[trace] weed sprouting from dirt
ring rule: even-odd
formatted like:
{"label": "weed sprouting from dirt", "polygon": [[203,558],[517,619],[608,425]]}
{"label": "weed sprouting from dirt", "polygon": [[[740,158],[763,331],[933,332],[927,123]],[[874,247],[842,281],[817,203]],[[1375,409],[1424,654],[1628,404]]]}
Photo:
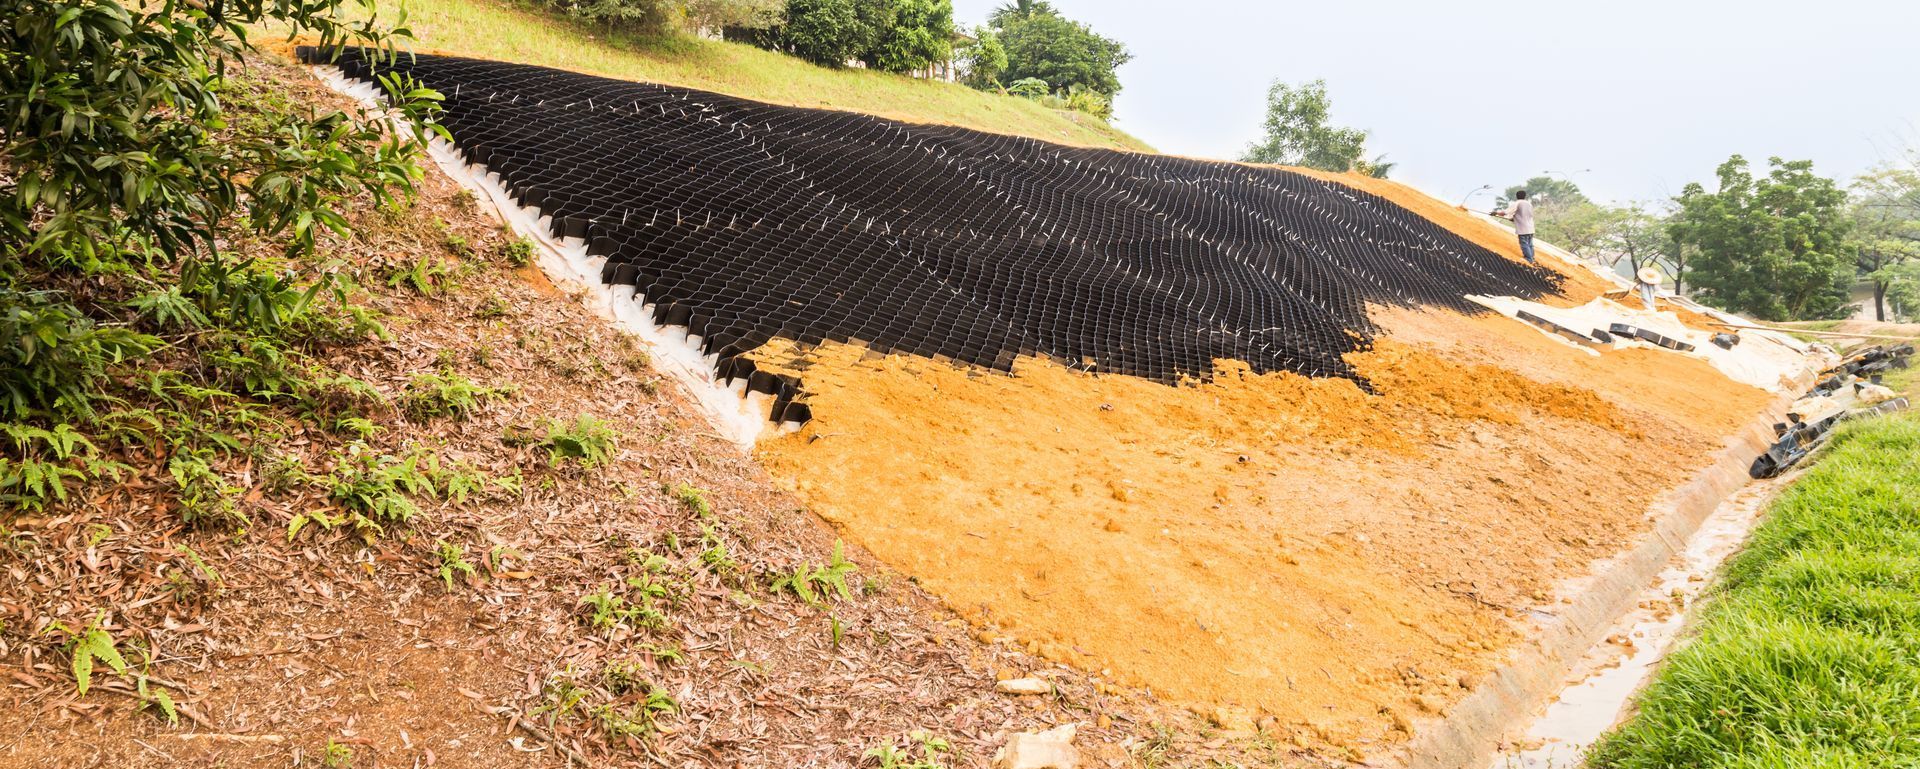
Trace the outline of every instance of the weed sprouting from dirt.
{"label": "weed sprouting from dirt", "polygon": [[809,605],[818,606],[823,605],[825,600],[836,595],[843,600],[851,597],[851,590],[847,582],[847,576],[857,571],[857,566],[844,558],[843,543],[836,541],[830,561],[825,565],[800,564],[790,573],[778,575],[771,582],[770,589],[774,592],[789,592],[799,597]]}
{"label": "weed sprouting from dirt", "polygon": [[549,464],[556,468],[572,463],[584,468],[593,468],[611,463],[617,450],[618,434],[610,424],[591,415],[582,414],[570,425],[556,421],[549,421],[545,438],[538,444],[548,452]]}
{"label": "weed sprouting from dirt", "polygon": [[713,509],[707,498],[707,492],[689,484],[681,483],[668,487],[667,492],[673,499],[685,507],[697,517],[703,520],[711,519],[713,515]]}
{"label": "weed sprouting from dirt", "polygon": [[582,597],[578,603],[584,609],[583,620],[590,628],[606,632],[610,636],[628,632],[663,630],[670,624],[668,618],[656,605],[657,596],[642,590],[634,597],[611,586],[603,586],[597,590]]}
{"label": "weed sprouting from dirt", "polygon": [[453,592],[457,576],[466,580],[477,579],[477,569],[465,559],[465,547],[442,540],[436,542],[435,553],[439,562],[436,570],[448,592]]}
{"label": "weed sprouting from dirt", "polygon": [[453,370],[443,370],[437,373],[417,373],[411,378],[401,402],[407,413],[419,419],[445,418],[465,419],[485,402],[501,398],[512,392],[512,387],[490,387],[481,385]]}
{"label": "weed sprouting from dirt", "polygon": [[650,736],[657,731],[659,720],[666,715],[679,712],[679,705],[665,690],[651,684],[644,684],[644,695],[639,695],[639,700],[623,708],[611,703],[593,706],[589,712],[611,742],[621,743],[631,738],[642,738]]}
{"label": "weed sprouting from dirt", "polygon": [[321,758],[322,765],[328,769],[352,769],[354,753],[350,746],[339,743],[330,738],[323,748]]}
{"label": "weed sprouting from dirt", "polygon": [[391,288],[406,288],[421,296],[431,296],[453,290],[457,278],[456,269],[440,258],[422,256],[389,267],[383,281]]}
{"label": "weed sprouting from dirt", "polygon": [[893,744],[884,745],[868,750],[863,757],[872,760],[877,769],[947,769],[948,765],[945,761],[953,751],[953,745],[947,740],[924,731],[915,731],[908,736],[909,748],[903,749]]}
{"label": "weed sprouting from dirt", "polygon": [[740,572],[740,566],[730,553],[726,543],[715,527],[703,524],[701,528],[703,549],[699,557],[700,562],[709,570],[718,575],[729,578],[737,576]]}
{"label": "weed sprouting from dirt", "polygon": [[534,248],[533,242],[524,238],[516,238],[502,243],[496,250],[498,257],[511,267],[518,268],[526,267],[532,263]]}

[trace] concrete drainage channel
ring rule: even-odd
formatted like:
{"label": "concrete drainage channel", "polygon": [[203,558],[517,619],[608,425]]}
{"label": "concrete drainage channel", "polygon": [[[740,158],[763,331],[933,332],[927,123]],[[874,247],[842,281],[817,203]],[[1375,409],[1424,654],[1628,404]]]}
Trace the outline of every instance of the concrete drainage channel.
{"label": "concrete drainage channel", "polygon": [[[1566,599],[1552,612],[1541,611],[1531,638],[1444,717],[1419,726],[1402,759],[1409,769],[1511,769],[1579,766],[1584,749],[1613,725],[1685,625],[1684,607],[1669,615],[1640,607],[1671,599],[1676,588],[1689,600],[1703,588],[1717,566],[1743,543],[1765,502],[1787,479],[1751,483],[1746,468],[1771,443],[1773,415],[1782,412],[1791,398],[1781,398],[1761,417],[1729,441],[1712,462],[1686,484],[1663,494],[1649,514],[1653,527],[1633,548],[1595,566],[1591,575],[1565,583],[1558,593]],[[1607,639],[1626,638],[1637,648],[1621,663],[1622,648]]]}
{"label": "concrete drainage channel", "polygon": [[1571,681],[1522,734],[1498,751],[1489,769],[1563,769],[1580,764],[1583,755],[1609,729],[1621,720],[1633,696],[1648,682],[1657,664],[1669,654],[1692,616],[1689,609],[1710,584],[1719,566],[1740,549],[1763,509],[1799,472],[1754,482],[1724,501],[1703,523],[1687,547],[1651,586],[1639,593],[1637,607],[1610,628],[1603,643],[1592,648],[1574,667]]}

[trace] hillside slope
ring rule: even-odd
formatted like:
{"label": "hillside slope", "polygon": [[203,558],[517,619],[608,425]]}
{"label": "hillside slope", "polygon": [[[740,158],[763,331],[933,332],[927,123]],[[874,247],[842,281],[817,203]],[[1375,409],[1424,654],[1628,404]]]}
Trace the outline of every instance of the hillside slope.
{"label": "hillside slope", "polygon": [[612,77],[691,87],[779,104],[854,111],[911,122],[948,124],[1069,144],[1152,152],[1150,146],[1094,117],[1082,113],[1050,109],[1026,99],[983,92],[957,85],[857,69],[832,70],[742,44],[693,39],[664,42],[638,39],[581,24],[499,0],[405,0],[408,23],[418,40],[415,49],[561,68]]}
{"label": "hillside slope", "polygon": [[[1646,511],[1662,492],[1700,468],[1774,397],[1716,368],[1734,363],[1673,311],[1654,313],[1596,299],[1611,288],[1582,266],[1556,263],[1558,297],[1517,282],[1449,286],[1452,301],[1410,301],[1417,291],[1366,293],[1355,287],[1436,283],[1446,267],[1481,277],[1524,271],[1510,235],[1399,185],[1318,178],[1272,169],[1063,148],[948,129],[910,137],[913,128],[498,62],[425,57],[400,66],[451,97],[444,122],[467,156],[442,155],[442,168],[471,185],[544,245],[557,273],[604,285],[608,311],[669,349],[684,342],[720,358],[688,385],[722,391],[729,379],[774,398],[805,395],[811,420],[796,432],[762,436],[756,449],[772,475],[855,543],[910,575],[989,636],[1011,635],[1035,653],[1199,709],[1268,718],[1267,733],[1356,761],[1393,752],[1417,726],[1468,696],[1530,631],[1529,616],[1554,610],[1556,587],[1646,534]],[[1213,360],[1211,381],[1159,384],[1136,361],[1189,340],[1272,334],[1277,345],[1311,338],[1312,316],[1211,315],[1207,296],[1245,296],[1262,311],[1301,295],[1321,309],[1348,297],[1366,305],[1337,326],[1366,345],[1314,347],[1360,375],[1352,381],[1230,350]],[[1688,352],[1606,337],[1584,346],[1464,302],[1460,292],[1540,296],[1533,313],[1592,305],[1598,327],[1629,320],[1690,336]],[[1153,303],[1165,297],[1206,320],[1192,336]],[[938,277],[946,292],[912,292],[918,271]],[[1064,280],[1039,269],[1089,256]],[[349,78],[371,78],[364,62],[342,61]]]}
{"label": "hillside slope", "polygon": [[[702,422],[690,399],[655,369],[637,343],[576,303],[512,248],[516,241],[446,177],[431,173],[409,206],[356,206],[352,237],[326,240],[328,263],[287,268],[342,270],[367,289],[353,298],[392,334],[323,348],[295,362],[330,374],[325,416],[282,402],[208,404],[253,415],[241,449],[216,462],[242,525],[184,522],[165,456],[128,452],[129,475],[41,513],[0,516],[0,768],[136,765],[255,767],[858,766],[870,749],[914,747],[919,730],[950,743],[947,766],[984,766],[1009,732],[1080,722],[1080,744],[1095,765],[1126,766],[1127,748],[1165,753],[1193,718],[1003,644],[970,638],[963,623],[853,545],[841,552],[834,534]],[[288,63],[252,62],[240,79],[291,109],[339,107],[344,101]],[[60,627],[99,630],[132,667],[126,675],[95,669],[88,692],[76,691],[71,634]],[[611,431],[611,454],[595,465],[556,459],[541,444],[585,418]],[[354,524],[352,500],[375,496],[413,512],[375,527]],[[997,676],[1044,676],[1055,693],[1023,697],[993,691]],[[179,724],[167,723],[139,675],[178,706]],[[271,261],[279,244],[247,241],[231,248]],[[805,595],[780,579],[799,573],[814,587]],[[1179,750],[1197,763],[1214,750],[1192,744]]]}

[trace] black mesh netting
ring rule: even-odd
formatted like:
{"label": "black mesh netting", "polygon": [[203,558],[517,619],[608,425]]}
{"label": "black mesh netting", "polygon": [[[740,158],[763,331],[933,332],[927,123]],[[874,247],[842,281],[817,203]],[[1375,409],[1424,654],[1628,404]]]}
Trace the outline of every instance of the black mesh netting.
{"label": "black mesh netting", "polygon": [[758,371],[743,354],[777,337],[811,345],[830,340],[1010,371],[1018,355],[1042,355],[1079,370],[1139,376],[1162,382],[1210,376],[1215,358],[1243,360],[1254,370],[1358,378],[1341,357],[1370,343],[1367,304],[1432,305],[1478,313],[1463,294],[1539,295],[1556,290],[1558,274],[1507,260],[1375,195],[1275,168],[1071,147],[947,126],[908,124],[852,113],[768,105],[689,89],[601,78],[532,66],[426,55],[379,62],[347,49],[336,62],[353,79],[399,68],[446,96],[443,122],[468,160],[496,172],[521,203],[551,215],[556,234],[584,237],[591,253],[607,257],[603,280],[634,285],[662,324],[685,325],[720,362],[719,373],[776,395],[775,419],[804,420],[810,412],[793,400],[798,382]]}

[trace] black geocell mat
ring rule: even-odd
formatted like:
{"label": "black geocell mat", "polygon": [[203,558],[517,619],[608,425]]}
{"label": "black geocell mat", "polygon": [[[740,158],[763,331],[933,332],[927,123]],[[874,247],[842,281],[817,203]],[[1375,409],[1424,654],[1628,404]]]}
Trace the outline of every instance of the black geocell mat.
{"label": "black geocell mat", "polygon": [[[745,354],[777,337],[808,344],[849,341],[881,352],[940,357],[1007,372],[1020,355],[1041,355],[1078,370],[1138,376],[1164,383],[1211,376],[1216,358],[1245,361],[1256,373],[1278,370],[1362,380],[1341,357],[1372,342],[1366,305],[1431,306],[1478,314],[1464,294],[1538,296],[1557,290],[1561,275],[1507,260],[1377,196],[1282,169],[1067,146],[946,126],[908,124],[859,114],[769,105],[707,92],[500,62],[422,55],[387,62],[349,48],[334,63],[362,82],[390,69],[405,71],[446,96],[442,120],[467,160],[497,172],[521,203],[551,215],[556,234],[585,238],[590,252],[607,258],[604,281],[636,286],[660,323],[687,326],[719,360],[718,373],[775,396],[774,421],[807,421],[796,379],[759,370]],[[328,52],[307,48],[303,60],[328,64]]]}

